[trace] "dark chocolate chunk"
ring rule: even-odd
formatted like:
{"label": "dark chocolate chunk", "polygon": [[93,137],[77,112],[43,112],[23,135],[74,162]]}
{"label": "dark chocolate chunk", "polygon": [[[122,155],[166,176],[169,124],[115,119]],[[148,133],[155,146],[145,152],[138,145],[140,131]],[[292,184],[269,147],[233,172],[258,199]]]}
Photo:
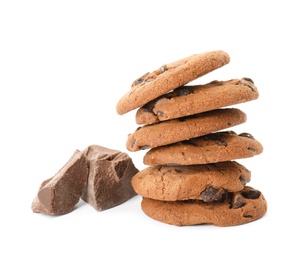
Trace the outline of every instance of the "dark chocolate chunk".
{"label": "dark chocolate chunk", "polygon": [[235,194],[233,197],[231,204],[231,208],[234,209],[240,208],[244,206],[245,204],[243,197],[241,194]]}
{"label": "dark chocolate chunk", "polygon": [[244,137],[251,138],[252,139],[256,139],[249,133],[244,133],[246,132],[239,134],[239,136]]}
{"label": "dark chocolate chunk", "polygon": [[203,201],[207,202],[218,201],[222,199],[223,198],[223,194],[225,193],[223,189],[217,189],[211,186],[207,186],[205,190],[201,192],[200,196],[203,200]]}
{"label": "dark chocolate chunk", "polygon": [[261,193],[260,191],[253,189],[249,189],[242,191],[242,195],[244,198],[251,199],[258,199],[260,197]]}
{"label": "dark chocolate chunk", "polygon": [[131,184],[131,178],[139,171],[134,165],[131,158],[125,153],[96,145],[91,145],[84,152],[88,162],[89,168],[88,183],[82,195],[82,199],[87,202],[98,211],[105,210],[116,206],[126,201],[136,195]]}
{"label": "dark chocolate chunk", "polygon": [[83,191],[86,185],[88,174],[88,169],[86,159],[83,153],[77,150],[72,156],[66,164],[60,169],[58,173],[51,178],[43,182],[40,187],[37,195],[32,204],[32,208],[33,212],[40,213],[55,215],[65,214],[71,212],[79,201]]}
{"label": "dark chocolate chunk", "polygon": [[254,84],[253,80],[251,78],[245,77],[241,79],[248,81],[249,81]]}
{"label": "dark chocolate chunk", "polygon": [[165,72],[168,68],[167,69],[167,65],[164,65],[160,67],[158,71],[159,71],[159,74],[161,74]]}
{"label": "dark chocolate chunk", "polygon": [[193,93],[193,90],[191,88],[185,87],[181,87],[176,90],[175,91],[178,97],[179,96],[185,96]]}
{"label": "dark chocolate chunk", "polygon": [[147,73],[146,73],[142,76],[137,79],[132,83],[132,87],[140,84],[143,83],[147,75],[148,77],[149,73],[148,71]]}

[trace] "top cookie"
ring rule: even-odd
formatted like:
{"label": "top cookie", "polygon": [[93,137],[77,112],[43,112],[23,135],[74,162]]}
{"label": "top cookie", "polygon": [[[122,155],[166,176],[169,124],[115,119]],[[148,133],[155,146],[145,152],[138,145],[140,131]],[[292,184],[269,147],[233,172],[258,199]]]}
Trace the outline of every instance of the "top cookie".
{"label": "top cookie", "polygon": [[148,73],[137,79],[132,83],[131,90],[124,95],[119,101],[116,106],[117,113],[121,115],[142,106],[160,96],[176,88],[184,85],[195,79],[208,73],[229,63],[230,59],[229,55],[225,51],[217,51],[207,52],[199,54],[195,54],[177,61],[167,64],[152,72]]}
{"label": "top cookie", "polygon": [[136,115],[136,124],[150,124],[155,122],[167,120],[195,114],[219,108],[237,104],[257,99],[259,95],[258,91],[252,80],[248,78],[244,78],[240,79],[234,79],[226,81],[213,81],[207,84],[191,86],[182,86],[168,93],[161,96],[138,109]]}

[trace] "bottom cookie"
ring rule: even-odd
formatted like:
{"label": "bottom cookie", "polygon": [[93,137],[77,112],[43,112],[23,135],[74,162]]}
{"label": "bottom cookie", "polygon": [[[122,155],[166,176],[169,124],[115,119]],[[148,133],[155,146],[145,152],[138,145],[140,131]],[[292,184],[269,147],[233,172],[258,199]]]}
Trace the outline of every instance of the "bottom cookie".
{"label": "bottom cookie", "polygon": [[169,224],[179,226],[186,226],[202,224],[212,224],[218,226],[232,226],[244,224],[251,222],[260,218],[267,212],[267,203],[264,197],[260,191],[256,190],[246,185],[243,190],[238,192],[230,192],[224,200],[220,202],[207,203],[201,200],[171,201],[160,201],[147,198],[143,198],[141,205],[143,212],[148,216],[158,221]]}

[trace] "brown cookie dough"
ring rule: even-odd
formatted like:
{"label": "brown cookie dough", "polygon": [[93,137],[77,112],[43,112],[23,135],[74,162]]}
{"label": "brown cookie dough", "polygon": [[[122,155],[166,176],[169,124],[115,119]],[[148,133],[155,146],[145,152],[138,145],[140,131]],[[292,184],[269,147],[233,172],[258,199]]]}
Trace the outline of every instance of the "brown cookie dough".
{"label": "brown cookie dough", "polygon": [[82,199],[86,201],[98,211],[105,210],[116,206],[135,196],[136,194],[133,189],[131,183],[131,178],[139,171],[134,165],[131,158],[125,153],[119,151],[96,145],[90,145],[84,152],[88,162],[89,172],[87,185],[82,195]]}
{"label": "brown cookie dough", "polygon": [[135,151],[153,148],[197,137],[237,125],[246,122],[246,117],[245,113],[238,109],[234,108],[225,108],[210,111],[186,117],[164,121],[140,127],[133,133],[128,136],[126,147],[129,151]]}
{"label": "brown cookie dough", "polygon": [[230,59],[229,55],[226,52],[218,50],[218,51],[207,52],[198,54],[195,54],[177,61],[167,64],[150,73],[147,73],[133,82],[130,91],[125,94],[118,102],[116,106],[117,113],[121,115],[126,113],[143,105],[168,92],[189,82],[229,63]]}
{"label": "brown cookie dough", "polygon": [[208,202],[219,200],[228,191],[233,192],[238,191],[243,189],[246,183],[250,181],[251,175],[250,171],[240,164],[232,161],[202,165],[178,166],[158,166],[148,167],[136,174],[132,179],[132,185],[136,193],[144,197],[160,200],[170,201],[194,199],[199,199]]}
{"label": "brown cookie dough", "polygon": [[245,133],[237,134],[233,131],[224,131],[222,132],[218,132],[212,133],[199,137],[184,141],[179,142],[164,146],[151,149],[144,155],[143,162],[147,165],[180,165],[203,164],[247,158],[257,155],[263,152],[263,147],[260,142],[255,139],[251,134]]}
{"label": "brown cookie dough", "polygon": [[248,78],[243,78],[241,79],[234,79],[226,81],[213,81],[210,83],[204,85],[184,86],[177,88],[171,92],[161,96],[138,109],[136,115],[136,124],[150,124],[155,122],[173,119],[208,111],[253,100],[257,99],[259,95],[258,91],[252,80]]}
{"label": "brown cookie dough", "polygon": [[36,213],[42,213],[54,215],[66,214],[72,211],[79,200],[86,185],[88,175],[88,171],[86,159],[82,152],[77,149],[68,161],[59,171],[59,172],[52,177],[42,182],[37,195],[34,199],[32,203],[32,211]]}
{"label": "brown cookie dough", "polygon": [[246,185],[242,191],[226,193],[228,194],[219,202],[209,202],[209,203],[199,200],[175,201],[164,201],[147,198],[142,198],[141,206],[144,213],[151,218],[164,223],[179,226],[186,226],[202,224],[212,224],[218,226],[232,226],[244,224],[254,221],[264,216],[267,210],[267,203],[263,195],[260,191],[256,190]]}

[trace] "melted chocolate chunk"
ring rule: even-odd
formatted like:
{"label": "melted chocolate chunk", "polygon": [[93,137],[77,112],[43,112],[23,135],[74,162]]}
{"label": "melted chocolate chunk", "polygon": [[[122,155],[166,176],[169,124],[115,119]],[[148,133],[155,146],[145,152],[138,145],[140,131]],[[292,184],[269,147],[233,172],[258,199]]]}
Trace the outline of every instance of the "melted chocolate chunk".
{"label": "melted chocolate chunk", "polygon": [[243,197],[249,199],[258,199],[260,197],[261,193],[260,191],[253,189],[250,189],[243,191],[242,194]]}
{"label": "melted chocolate chunk", "polygon": [[221,188],[222,189],[217,189],[211,186],[207,186],[205,190],[201,192],[200,197],[206,202],[219,201],[223,199],[224,190]]}
{"label": "melted chocolate chunk", "polygon": [[140,84],[143,83],[144,79],[145,81],[146,76],[150,75],[149,74],[149,72],[146,73],[142,76],[137,79],[132,83],[132,87]]}
{"label": "melted chocolate chunk", "polygon": [[252,138],[250,139],[255,139],[251,134],[247,133],[244,132],[244,133],[239,134],[239,136],[243,137]]}
{"label": "melted chocolate chunk", "polygon": [[254,84],[253,80],[251,78],[245,77],[241,79],[248,81],[249,81]]}
{"label": "melted chocolate chunk", "polygon": [[219,146],[225,146],[226,147],[227,146],[227,142],[222,140],[219,140],[215,143]]}
{"label": "melted chocolate chunk", "polygon": [[193,93],[193,90],[190,88],[184,87],[180,87],[182,88],[178,88],[176,91],[177,96],[185,96]]}
{"label": "melted chocolate chunk", "polygon": [[145,145],[141,147],[141,150],[144,150],[152,148],[148,145]]}
{"label": "melted chocolate chunk", "polygon": [[232,199],[230,208],[233,209],[235,209],[243,207],[245,204],[243,197],[241,194],[237,194],[233,196],[233,199]]}
{"label": "melted chocolate chunk", "polygon": [[160,67],[158,71],[159,71],[159,74],[161,74],[165,72],[168,68],[167,69],[167,65],[164,65]]}
{"label": "melted chocolate chunk", "polygon": [[242,185],[246,185],[247,181],[243,176],[239,176],[241,177],[239,179]]}

